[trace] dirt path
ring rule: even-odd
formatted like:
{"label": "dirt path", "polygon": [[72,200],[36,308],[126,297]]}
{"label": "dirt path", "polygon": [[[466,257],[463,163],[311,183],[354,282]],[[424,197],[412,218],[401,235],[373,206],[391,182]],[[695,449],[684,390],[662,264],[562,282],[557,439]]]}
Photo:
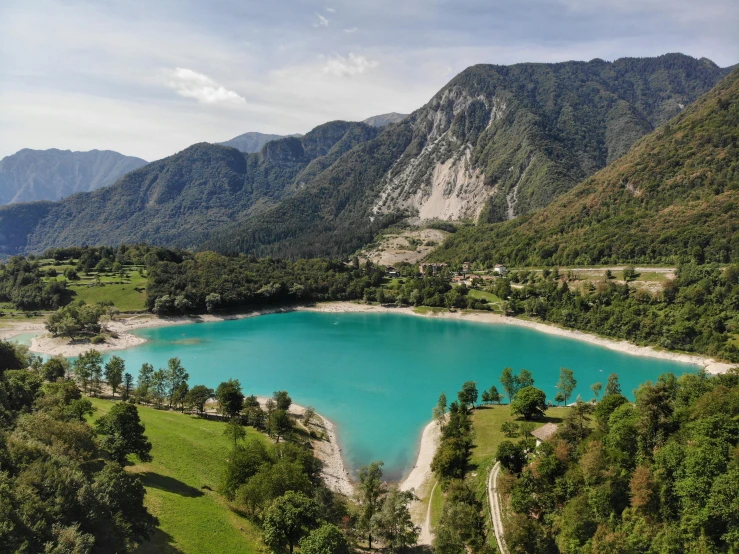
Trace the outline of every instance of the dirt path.
{"label": "dirt path", "polygon": [[491,518],[498,547],[500,554],[508,554],[507,546],[505,542],[500,503],[497,487],[497,479],[501,467],[500,462],[496,462],[489,475],[487,491],[490,508]]}
{"label": "dirt path", "polygon": [[426,517],[421,527],[418,540],[418,544],[431,546],[434,536],[431,530],[431,513],[433,496],[438,483],[439,482],[435,482],[430,494],[427,510]]}

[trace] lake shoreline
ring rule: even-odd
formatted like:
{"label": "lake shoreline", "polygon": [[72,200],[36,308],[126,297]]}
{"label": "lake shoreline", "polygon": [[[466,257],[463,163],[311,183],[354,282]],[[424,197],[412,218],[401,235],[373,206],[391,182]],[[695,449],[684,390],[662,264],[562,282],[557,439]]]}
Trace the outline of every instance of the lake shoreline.
{"label": "lake shoreline", "polygon": [[[431,318],[453,319],[488,324],[500,324],[521,326],[549,334],[582,341],[626,354],[668,360],[701,366],[710,374],[723,373],[738,365],[718,361],[708,356],[660,350],[650,346],[640,346],[624,340],[612,339],[577,330],[565,329],[554,325],[486,312],[436,312],[418,313],[408,306],[403,308],[362,304],[345,301],[338,301],[309,305],[280,307],[225,315],[204,314],[200,315],[163,317],[150,314],[119,318],[104,324],[110,331],[119,334],[117,339],[109,339],[104,343],[97,345],[89,343],[71,343],[65,339],[41,336],[31,339],[30,350],[35,353],[68,357],[77,356],[93,347],[101,352],[131,348],[143,344],[147,340],[129,332],[139,329],[178,325],[238,320],[263,315],[301,311],[308,311],[324,313],[389,313]],[[46,331],[42,324],[32,324],[20,322],[18,326],[12,325],[0,331],[0,339],[12,339],[12,336],[35,330]]]}
{"label": "lake shoreline", "polygon": [[[316,411],[315,416],[320,423],[314,422],[313,425],[321,428],[326,432],[327,440],[317,439],[309,439],[314,450],[314,454],[323,464],[321,475],[325,485],[332,491],[350,497],[355,494],[355,487],[346,468],[339,443],[335,423]],[[306,410],[304,406],[292,402],[289,409],[290,414],[301,419],[301,424],[305,427],[302,418]],[[258,396],[257,399],[264,409],[270,397]]]}
{"label": "lake shoreline", "polygon": [[702,367],[710,374],[724,373],[739,364],[724,363],[703,355],[658,350],[650,346],[639,346],[625,340],[610,339],[582,331],[566,329],[553,325],[486,312],[437,312],[417,313],[411,308],[402,308],[351,303],[352,302],[328,302],[309,307],[302,307],[301,310],[329,313],[394,313],[420,317],[450,319],[490,324],[501,324],[525,327],[549,334],[573,339],[603,347],[626,354],[667,360],[697,365]]}

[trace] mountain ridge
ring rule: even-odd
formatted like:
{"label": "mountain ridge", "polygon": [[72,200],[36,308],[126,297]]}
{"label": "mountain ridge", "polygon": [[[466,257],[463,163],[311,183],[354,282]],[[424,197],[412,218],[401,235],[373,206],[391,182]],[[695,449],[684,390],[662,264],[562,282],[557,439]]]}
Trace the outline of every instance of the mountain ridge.
{"label": "mountain ridge", "polygon": [[[11,244],[0,243],[4,251],[38,251],[53,246],[148,241],[156,244],[295,258],[307,256],[347,256],[372,239],[379,229],[402,219],[417,222],[439,219],[501,221],[540,209],[628,150],[634,142],[715,85],[727,71],[708,61],[673,53],[662,57],[551,64],[475,65],[458,74],[426,104],[399,122],[378,129],[362,123],[333,122],[318,127],[303,137],[289,137],[266,143],[260,153],[245,155],[223,146],[208,146],[231,151],[230,155],[203,146],[162,160],[143,174],[134,173],[112,187],[111,192],[52,205],[34,226],[30,218],[43,209],[17,211],[17,215],[30,230],[25,242],[13,227],[14,209],[0,209],[0,236],[15,237]],[[137,198],[149,194],[152,187],[160,191],[151,207]],[[318,149],[311,150],[313,137],[319,139]]]}

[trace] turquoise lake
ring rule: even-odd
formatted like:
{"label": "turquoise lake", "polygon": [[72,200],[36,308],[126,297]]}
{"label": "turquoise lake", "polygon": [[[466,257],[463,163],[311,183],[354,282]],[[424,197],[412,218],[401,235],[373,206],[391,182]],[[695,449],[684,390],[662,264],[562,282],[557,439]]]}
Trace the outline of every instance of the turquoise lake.
{"label": "turquoise lake", "polygon": [[413,467],[422,430],[431,418],[431,410],[443,390],[451,402],[465,380],[477,381],[480,391],[494,384],[502,391],[499,378],[504,366],[532,371],[536,386],[546,391],[549,401],[554,399],[560,366],[572,369],[579,384],[575,393],[591,399],[590,385],[599,380],[605,384],[608,374],[617,372],[624,392],[628,397],[637,385],[669,371],[678,374],[697,371],[694,365],[628,355],[572,339],[564,338],[516,326],[386,314],[292,312],[232,321],[193,324],[137,330],[136,334],[150,340],[145,345],[117,353],[126,360],[127,368],[136,378],[140,365],[145,362],[164,368],[169,357],[178,356],[190,374],[190,385],[205,384],[213,388],[228,378],[239,378],[246,394],[269,395],[276,390],[287,390],[297,404],[310,405],[337,424],[340,443],[350,471],[375,460],[384,460],[386,478],[399,479]]}

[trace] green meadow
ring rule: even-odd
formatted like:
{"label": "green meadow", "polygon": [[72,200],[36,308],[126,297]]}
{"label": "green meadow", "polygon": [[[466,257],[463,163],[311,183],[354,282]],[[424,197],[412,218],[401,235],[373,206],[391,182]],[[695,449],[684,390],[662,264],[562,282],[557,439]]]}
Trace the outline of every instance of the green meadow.
{"label": "green meadow", "polygon": [[[138,405],[140,416],[152,445],[152,463],[134,463],[128,467],[129,471],[139,474],[147,490],[145,505],[159,520],[158,530],[152,540],[137,551],[141,554],[165,552],[172,553],[182,552],[203,554],[228,552],[255,553],[263,549],[259,528],[233,511],[218,491],[223,470],[231,448],[230,441],[223,436],[224,423]],[[91,399],[96,410],[91,420],[108,413],[113,404],[110,400]],[[267,441],[265,436],[248,427],[247,438],[254,437]]]}

